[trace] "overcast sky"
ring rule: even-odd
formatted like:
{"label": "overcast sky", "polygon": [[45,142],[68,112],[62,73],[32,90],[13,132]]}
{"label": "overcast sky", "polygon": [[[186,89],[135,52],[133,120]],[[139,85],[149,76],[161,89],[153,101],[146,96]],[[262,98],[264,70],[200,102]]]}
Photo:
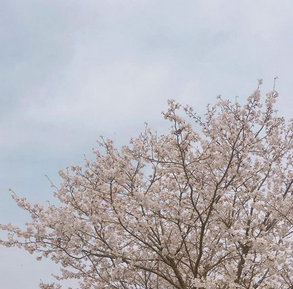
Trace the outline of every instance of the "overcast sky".
{"label": "overcast sky", "polygon": [[[221,94],[226,98],[243,100],[257,87],[257,78],[264,78],[263,94],[272,89],[274,76],[278,76],[277,89],[280,94],[278,105],[279,111],[287,117],[292,117],[293,65],[293,4],[292,0],[248,0],[242,1],[222,0],[153,0],[92,0],[0,0],[0,132],[0,223],[14,222],[21,225],[28,218],[16,206],[10,198],[7,188],[12,188],[17,194],[39,202],[52,201],[51,190],[45,174],[58,184],[58,170],[70,165],[82,163],[84,153],[90,157],[91,149],[100,135],[114,139],[117,144],[127,143],[130,137],[137,135],[147,121],[154,130],[164,131],[166,124],[160,112],[166,108],[167,99],[174,98],[184,104],[190,104],[202,113],[207,103],[214,103],[217,95]],[[0,248],[0,287],[10,289],[36,289],[40,280],[51,281],[50,272],[57,268],[49,262],[36,262],[33,256],[17,249]]]}

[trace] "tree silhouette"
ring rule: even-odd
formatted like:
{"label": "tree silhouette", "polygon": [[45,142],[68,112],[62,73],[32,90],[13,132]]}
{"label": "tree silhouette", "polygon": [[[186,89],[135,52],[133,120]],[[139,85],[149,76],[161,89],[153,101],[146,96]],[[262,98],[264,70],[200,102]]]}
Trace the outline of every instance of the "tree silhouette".
{"label": "tree silhouette", "polygon": [[[153,289],[238,288],[293,288],[292,231],[293,226],[292,165],[292,122],[287,123],[285,119],[277,116],[274,106],[277,95],[276,91],[269,92],[263,102],[258,88],[247,100],[244,105],[219,98],[215,106],[208,106],[206,113],[202,119],[190,106],[183,107],[173,100],[169,101],[168,109],[163,115],[171,124],[169,134],[159,136],[148,128],[136,138],[131,140],[129,145],[117,150],[111,140],[99,141],[100,149],[94,151],[95,161],[86,160],[85,166],[73,166],[59,173],[64,181],[54,194],[60,201],[59,206],[34,204],[13,194],[17,205],[31,214],[31,221],[24,230],[10,224],[0,226],[9,233],[7,240],[2,240],[1,244],[8,247],[17,246],[37,255],[38,260],[45,256],[62,265],[59,279],[75,278],[79,280],[81,288]],[[41,288],[60,288],[55,284],[41,284]]]}

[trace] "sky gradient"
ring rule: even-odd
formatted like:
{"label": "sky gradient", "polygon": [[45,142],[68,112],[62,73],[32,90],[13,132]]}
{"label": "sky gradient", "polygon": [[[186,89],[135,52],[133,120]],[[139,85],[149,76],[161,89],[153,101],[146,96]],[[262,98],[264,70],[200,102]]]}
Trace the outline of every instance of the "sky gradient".
{"label": "sky gradient", "polygon": [[[100,135],[113,139],[118,145],[126,143],[143,129],[145,120],[155,130],[163,132],[167,126],[160,113],[167,108],[167,99],[174,98],[183,104],[190,104],[202,113],[208,103],[215,103],[217,94],[233,100],[236,96],[242,101],[257,87],[257,78],[264,78],[263,94],[272,89],[274,77],[279,76],[276,87],[280,95],[277,105],[280,113],[288,117],[292,117],[293,63],[292,51],[293,47],[293,7],[292,0],[249,0],[243,1],[205,0],[199,1],[123,0],[85,1],[63,0],[0,0],[1,7],[0,16],[0,129],[1,133],[0,144],[0,224],[9,222],[21,224],[28,220],[27,216],[17,208],[10,197],[9,188],[35,202],[44,202],[52,199],[52,191],[46,175],[59,184],[58,170],[73,164],[81,164],[85,154],[90,157],[91,151]],[[49,262],[36,262],[34,257],[23,251],[0,247],[0,287],[10,289],[36,289],[40,280],[51,281],[50,273],[57,267]]]}

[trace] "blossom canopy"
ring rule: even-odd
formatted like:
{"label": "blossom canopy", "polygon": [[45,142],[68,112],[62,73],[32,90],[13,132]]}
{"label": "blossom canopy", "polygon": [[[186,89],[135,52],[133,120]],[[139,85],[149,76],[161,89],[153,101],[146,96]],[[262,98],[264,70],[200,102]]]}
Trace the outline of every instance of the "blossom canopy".
{"label": "blossom canopy", "polygon": [[[292,237],[293,229],[292,161],[292,123],[277,115],[274,106],[277,96],[276,90],[271,92],[262,100],[259,87],[247,100],[244,105],[219,98],[215,106],[208,106],[205,114],[202,118],[189,106],[184,107],[173,100],[169,101],[168,110],[162,114],[171,123],[170,130],[166,135],[157,135],[148,128],[136,138],[132,138],[129,145],[116,148],[111,140],[102,139],[99,143],[100,148],[94,151],[95,161],[85,160],[85,166],[73,166],[59,173],[64,182],[53,192],[59,201],[59,205],[48,205],[32,204],[26,199],[13,195],[17,205],[30,213],[31,222],[23,229],[11,224],[0,226],[8,232],[8,237],[0,243],[8,247],[17,246],[36,254],[38,260],[46,256],[62,266],[58,280],[71,278],[77,279],[82,289],[109,288],[114,289],[186,289],[271,288],[293,289],[293,277]],[[42,284],[40,288],[61,288],[56,284]]]}

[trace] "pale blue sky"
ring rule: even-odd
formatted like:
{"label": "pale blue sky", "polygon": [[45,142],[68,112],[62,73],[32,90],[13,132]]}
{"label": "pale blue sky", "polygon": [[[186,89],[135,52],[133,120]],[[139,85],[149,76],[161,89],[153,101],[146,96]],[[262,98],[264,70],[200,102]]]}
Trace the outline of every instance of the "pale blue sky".
{"label": "pale blue sky", "polygon": [[[244,99],[257,87],[257,78],[264,78],[263,92],[267,92],[273,85],[273,77],[278,76],[277,88],[280,93],[278,108],[283,115],[291,116],[293,83],[292,79],[293,71],[293,5],[292,0],[253,0],[239,1],[225,0],[180,1],[124,0],[84,1],[62,0],[0,0],[1,7],[0,16],[0,129],[1,133],[0,146],[0,223],[11,221],[20,224],[27,218],[16,207],[9,196],[8,188],[12,188],[16,193],[37,201],[52,199],[49,184],[44,175],[48,174],[53,181],[58,182],[58,170],[68,165],[81,163],[85,152],[89,156],[96,139],[101,135],[112,138],[119,144],[125,143],[142,129],[144,121],[148,121],[154,130],[163,131],[166,125],[160,114],[166,107],[167,98],[174,98],[183,103],[192,105],[199,111],[203,111],[206,105],[215,101],[216,95],[221,94],[225,97]],[[39,280],[50,280],[50,273],[54,265],[36,262],[33,257],[19,250],[0,248],[0,287],[10,289],[36,289]]]}

